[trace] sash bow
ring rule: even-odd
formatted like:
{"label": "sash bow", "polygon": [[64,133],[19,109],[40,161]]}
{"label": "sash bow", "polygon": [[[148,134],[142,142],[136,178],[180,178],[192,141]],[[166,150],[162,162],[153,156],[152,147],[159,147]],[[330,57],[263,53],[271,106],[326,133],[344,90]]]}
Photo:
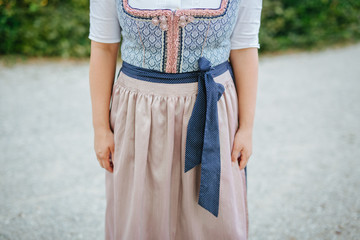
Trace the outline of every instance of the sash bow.
{"label": "sash bow", "polygon": [[197,203],[217,217],[219,209],[220,175],[221,170],[219,132],[217,102],[221,97],[225,89],[223,85],[214,81],[211,70],[215,69],[211,65],[210,61],[204,57],[200,57],[198,61],[199,66],[198,87],[198,91],[193,110],[188,123],[187,131],[185,155],[185,173],[201,163],[201,176],[199,198]]}

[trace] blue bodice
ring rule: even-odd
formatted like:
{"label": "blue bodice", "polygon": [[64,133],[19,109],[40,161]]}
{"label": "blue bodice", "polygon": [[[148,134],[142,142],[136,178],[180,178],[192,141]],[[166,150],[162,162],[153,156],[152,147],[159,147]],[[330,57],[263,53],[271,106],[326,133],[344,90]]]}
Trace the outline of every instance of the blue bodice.
{"label": "blue bodice", "polygon": [[122,41],[121,48],[121,58],[125,61],[136,66],[168,73],[179,73],[199,70],[198,59],[202,56],[208,59],[215,66],[229,59],[231,45],[230,38],[233,31],[238,16],[237,14],[240,0],[222,0],[220,7],[216,9],[198,8],[173,10],[171,9],[141,9],[133,8],[129,5],[127,0],[117,0],[116,3],[121,30]]}

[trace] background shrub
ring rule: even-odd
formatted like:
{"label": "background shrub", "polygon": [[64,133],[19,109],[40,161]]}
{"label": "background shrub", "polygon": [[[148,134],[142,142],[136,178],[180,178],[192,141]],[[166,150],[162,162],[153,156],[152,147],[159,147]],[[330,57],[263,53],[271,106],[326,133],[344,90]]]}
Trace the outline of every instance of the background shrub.
{"label": "background shrub", "polygon": [[268,51],[281,50],[291,48],[312,48],[330,44],[338,43],[344,41],[358,41],[360,38],[360,0],[267,0],[263,0],[263,6],[261,28],[259,37],[262,51]]}
{"label": "background shrub", "polygon": [[[50,2],[46,0],[25,0],[21,1],[11,0],[0,0],[0,55],[19,54],[27,56],[50,56],[73,57],[88,57],[90,52],[90,42],[88,38],[89,24],[89,0],[54,0]],[[307,49],[347,41],[358,41],[360,37],[360,0],[263,0],[263,5],[260,35],[261,52],[284,50],[291,48]]]}
{"label": "background shrub", "polygon": [[0,34],[1,38],[0,47],[0,54],[20,54],[30,56],[47,56],[78,57],[88,56],[90,52],[90,44],[87,37],[89,29],[89,5],[88,0],[53,0],[51,3],[46,0],[30,0],[18,1],[14,0],[4,1],[0,0]]}

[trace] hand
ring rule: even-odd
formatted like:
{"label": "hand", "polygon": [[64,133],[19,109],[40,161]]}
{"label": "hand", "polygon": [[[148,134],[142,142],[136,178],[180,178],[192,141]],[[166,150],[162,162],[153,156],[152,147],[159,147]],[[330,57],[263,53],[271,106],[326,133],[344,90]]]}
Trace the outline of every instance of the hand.
{"label": "hand", "polygon": [[112,158],[114,155],[114,137],[113,132],[109,129],[107,130],[95,131],[94,140],[94,147],[97,158],[101,167],[105,168],[108,171],[112,173],[113,171],[113,165]]}
{"label": "hand", "polygon": [[250,129],[243,129],[239,128],[236,133],[234,138],[234,142],[233,144],[231,158],[232,162],[238,161],[239,166],[240,170],[244,169],[252,153],[252,130]]}

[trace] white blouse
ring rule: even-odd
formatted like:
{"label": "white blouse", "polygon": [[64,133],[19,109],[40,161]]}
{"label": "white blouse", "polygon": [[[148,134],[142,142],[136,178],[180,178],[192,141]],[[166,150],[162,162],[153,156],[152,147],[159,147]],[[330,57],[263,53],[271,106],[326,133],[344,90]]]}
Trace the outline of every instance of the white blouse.
{"label": "white blouse", "polygon": [[[99,42],[106,43],[115,43],[120,42],[121,36],[121,28],[118,19],[115,0],[90,0],[90,24],[89,39]],[[239,49],[253,47],[260,48],[259,40],[258,36],[260,27],[262,4],[262,0],[240,0],[240,4],[237,21],[232,35],[231,36],[231,49]],[[177,9],[200,8],[219,8],[221,0],[151,0],[129,0],[128,3],[132,8],[147,9]]]}

